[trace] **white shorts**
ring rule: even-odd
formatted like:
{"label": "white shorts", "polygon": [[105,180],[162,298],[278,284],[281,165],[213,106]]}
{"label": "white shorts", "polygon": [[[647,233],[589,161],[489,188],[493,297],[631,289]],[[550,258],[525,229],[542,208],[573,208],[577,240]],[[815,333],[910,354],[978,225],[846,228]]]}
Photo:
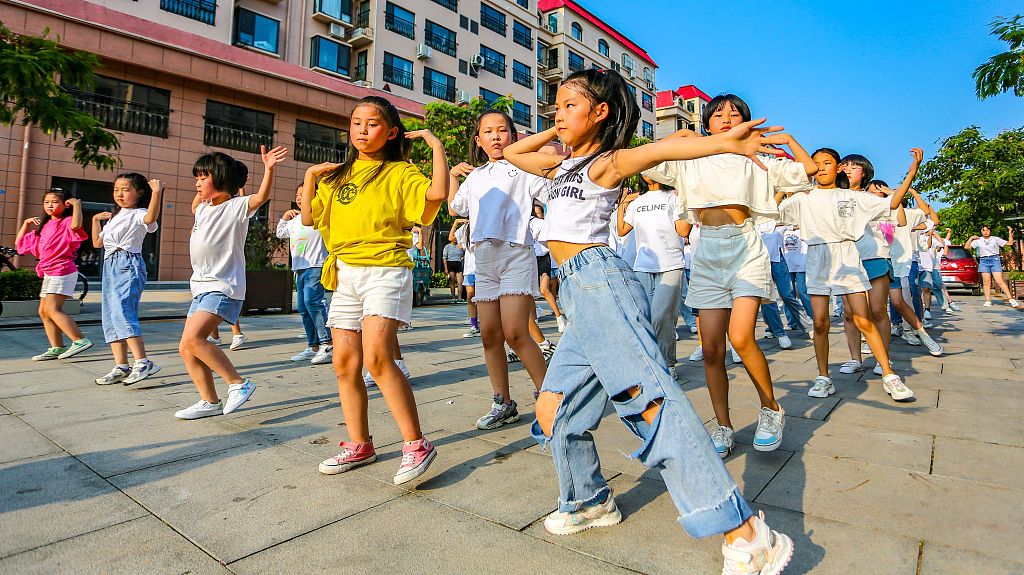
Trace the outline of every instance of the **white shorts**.
{"label": "white shorts", "polygon": [[736,297],[756,297],[764,299],[771,295],[773,285],[770,260],[764,243],[749,218],[742,225],[701,226],[701,238],[697,245],[691,261],[691,272],[685,305],[698,309],[730,309]]}
{"label": "white shorts", "polygon": [[337,286],[332,297],[326,324],[329,327],[355,331],[361,331],[364,316],[375,316],[394,319],[403,325],[411,325],[412,299],[412,269],[400,267],[350,266],[339,261]]}
{"label": "white shorts", "polygon": [[911,267],[913,262],[909,257],[905,261],[898,261],[895,259],[892,260],[894,275],[898,278],[910,277]]}
{"label": "white shorts", "polygon": [[44,275],[42,282],[40,294],[40,298],[45,298],[47,294],[54,294],[63,295],[69,297],[73,296],[78,277],[78,271],[70,274],[61,276],[54,276]]}
{"label": "white shorts", "polygon": [[841,295],[869,291],[871,286],[854,241],[844,241],[836,243],[809,245],[808,249],[805,276],[808,295]]}
{"label": "white shorts", "polygon": [[539,296],[539,284],[536,255],[533,247],[496,240],[486,240],[475,244],[474,251],[476,260],[475,279],[475,302],[497,301],[502,296],[514,295]]}

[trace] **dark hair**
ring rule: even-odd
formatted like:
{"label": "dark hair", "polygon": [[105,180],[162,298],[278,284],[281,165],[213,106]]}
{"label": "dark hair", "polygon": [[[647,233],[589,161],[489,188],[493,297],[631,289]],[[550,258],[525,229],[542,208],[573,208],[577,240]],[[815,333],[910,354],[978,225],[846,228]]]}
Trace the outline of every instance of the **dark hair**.
{"label": "dark hair", "polygon": [[[139,193],[139,197],[136,203],[135,208],[148,206],[152,195],[152,190],[146,178],[142,174],[135,172],[120,173],[115,179],[115,184],[118,179],[125,179]],[[113,210],[114,216],[120,211],[121,207],[115,203]]]}
{"label": "dark hair", "polygon": [[215,152],[201,155],[196,161],[192,169],[193,176],[205,175],[212,178],[214,188],[219,192],[227,193],[233,196],[237,194],[238,188],[238,169],[236,160],[227,154],[220,152]]}
{"label": "dark hair", "polygon": [[751,121],[751,113],[749,107],[744,100],[733,94],[724,94],[715,97],[705,106],[702,115],[702,124],[706,129],[713,114],[723,108],[727,102],[732,104],[740,114],[744,122]]}
{"label": "dark hair", "polygon": [[871,187],[869,186],[874,185],[877,187],[889,187],[887,183],[883,180],[879,179],[875,179],[870,181],[867,187]]}
{"label": "dark hair", "polygon": [[[379,165],[370,175],[364,185],[368,184],[381,175],[391,162],[408,162],[412,148],[412,141],[405,137],[406,130],[396,107],[388,100],[379,96],[367,96],[357,101],[353,109],[363,106],[371,106],[376,108],[382,115],[385,122],[389,128],[397,128],[397,133],[395,137],[387,141],[382,149],[383,159]],[[358,151],[351,142],[350,138],[345,161],[337,168],[326,173],[323,178],[324,182],[329,185],[341,184],[349,178],[355,161],[358,156]]]}
{"label": "dark hair", "polygon": [[470,135],[469,140],[469,148],[470,164],[477,166],[483,165],[489,161],[489,157],[482,147],[475,142],[475,138],[479,135],[479,133],[483,118],[489,115],[500,115],[505,121],[511,136],[511,141],[514,142],[518,139],[518,133],[513,121],[504,111],[493,109],[488,109],[478,115],[473,130]]}
{"label": "dark hair", "polygon": [[841,159],[839,152],[834,149],[825,147],[815,150],[811,155],[812,158],[820,153],[824,153],[833,157],[837,165],[840,163]]}
{"label": "dark hair", "polygon": [[232,195],[237,195],[238,191],[244,187],[248,181],[249,175],[249,170],[246,164],[238,160],[235,160],[235,164],[237,172],[238,183]]}
{"label": "dark hair", "polygon": [[[866,182],[870,182],[874,176],[874,169],[872,164],[865,156],[858,154],[849,154],[840,160],[841,164],[849,163],[862,167],[863,173],[860,190],[866,190],[867,186]],[[849,189],[851,185],[848,178],[844,173],[839,173],[837,176],[836,186],[840,188]]]}
{"label": "dark hair", "polygon": [[980,228],[979,226],[979,231],[983,228],[987,228],[991,231],[992,227],[987,224],[981,224]]}
{"label": "dark hair", "polygon": [[[62,203],[66,202],[71,197],[72,197],[70,193],[66,192],[61,188],[53,187],[43,194],[43,200],[48,195],[57,195]],[[35,229],[35,233],[40,236],[42,229],[50,219],[50,215],[46,213],[44,209],[40,218],[40,225]],[[65,206],[65,208],[61,215],[57,216],[57,219],[63,219],[72,215],[73,213],[73,206]]]}
{"label": "dark hair", "polygon": [[[597,157],[615,150],[628,148],[640,120],[640,111],[635,99],[621,75],[614,70],[598,69],[588,69],[572,73],[562,82],[562,86],[567,86],[581,94],[594,106],[602,102],[608,105],[608,117],[598,129],[597,134],[599,145],[597,150],[582,161],[576,164],[566,172],[572,174],[580,172]],[[562,162],[558,162],[551,169],[559,167]]]}

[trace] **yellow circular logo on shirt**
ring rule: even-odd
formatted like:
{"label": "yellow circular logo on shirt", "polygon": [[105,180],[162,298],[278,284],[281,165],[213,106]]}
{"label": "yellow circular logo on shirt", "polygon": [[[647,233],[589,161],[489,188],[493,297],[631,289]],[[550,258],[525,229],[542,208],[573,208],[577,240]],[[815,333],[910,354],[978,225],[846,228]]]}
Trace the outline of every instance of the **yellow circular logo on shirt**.
{"label": "yellow circular logo on shirt", "polygon": [[350,204],[356,197],[358,192],[358,189],[356,185],[352,183],[346,183],[339,191],[337,197],[338,202],[344,205]]}

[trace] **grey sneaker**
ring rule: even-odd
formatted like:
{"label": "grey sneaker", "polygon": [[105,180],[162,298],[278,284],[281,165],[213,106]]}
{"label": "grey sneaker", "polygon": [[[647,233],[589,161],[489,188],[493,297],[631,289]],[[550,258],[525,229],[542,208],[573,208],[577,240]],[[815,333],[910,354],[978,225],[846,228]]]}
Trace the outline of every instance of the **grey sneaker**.
{"label": "grey sneaker", "polygon": [[919,337],[916,332],[912,331],[906,331],[901,335],[908,345],[914,346],[918,346],[922,343]]}
{"label": "grey sneaker", "polygon": [[58,359],[60,355],[68,349],[65,347],[51,347],[46,351],[41,354],[36,355],[32,357],[32,361],[45,361]]}
{"label": "grey sneaker", "polygon": [[808,392],[808,396],[818,398],[826,398],[835,393],[835,388],[832,380],[828,377],[819,375],[815,379],[813,386]]}
{"label": "grey sneaker", "polygon": [[776,449],[781,442],[785,423],[784,416],[785,413],[781,406],[779,411],[774,411],[767,407],[760,407],[759,418],[753,442],[753,447],[758,451],[772,451]]}
{"label": "grey sneaker", "polygon": [[175,413],[175,417],[179,419],[191,420],[214,416],[223,414],[222,402],[215,403],[211,403],[204,400],[201,400],[196,403],[184,409],[180,410]]}
{"label": "grey sneaker", "polygon": [[733,449],[735,444],[735,433],[732,428],[718,425],[711,434],[711,438],[715,448],[720,458],[725,459]]}
{"label": "grey sneaker", "polygon": [[93,343],[89,338],[83,337],[83,338],[74,342],[62,353],[57,357],[60,359],[67,359],[76,355],[93,347]]}
{"label": "grey sneaker", "polygon": [[604,527],[616,525],[621,522],[622,516],[615,503],[610,491],[606,501],[570,513],[555,511],[545,518],[544,527],[547,532],[556,535],[566,535],[578,533],[594,527]]}
{"label": "grey sneaker", "polygon": [[926,333],[922,333],[918,335],[920,340],[928,350],[931,355],[937,357],[942,355],[944,351],[942,347],[936,342]]}
{"label": "grey sneaker", "polygon": [[517,404],[513,401],[508,404],[504,404],[504,398],[499,394],[495,394],[490,412],[479,419],[476,423],[477,428],[483,430],[494,429],[508,423],[512,423],[519,420],[520,416],[517,410]]}
{"label": "grey sneaker", "polygon": [[309,361],[317,355],[319,351],[314,351],[311,347],[307,347],[302,351],[295,355],[290,358],[290,361],[295,362],[302,362]]}
{"label": "grey sneaker", "polygon": [[123,381],[130,375],[130,370],[114,366],[109,373],[94,380],[97,385],[109,385],[118,383]]}
{"label": "grey sneaker", "polygon": [[145,361],[137,361],[132,368],[130,375],[122,382],[124,386],[129,386],[145,379],[161,371],[161,367],[146,359]]}
{"label": "grey sneaker", "polygon": [[226,415],[231,413],[247,401],[253,393],[256,387],[247,377],[241,384],[229,385],[227,399],[224,406],[223,413]]}

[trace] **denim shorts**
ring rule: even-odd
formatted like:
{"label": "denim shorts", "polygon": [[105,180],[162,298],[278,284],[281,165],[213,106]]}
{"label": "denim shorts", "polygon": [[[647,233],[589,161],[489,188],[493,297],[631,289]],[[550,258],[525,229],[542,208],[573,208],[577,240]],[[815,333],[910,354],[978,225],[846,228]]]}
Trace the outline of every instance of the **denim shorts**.
{"label": "denim shorts", "polygon": [[978,273],[985,273],[1002,272],[1001,259],[999,255],[993,255],[989,256],[984,256],[980,258],[978,266]]}
{"label": "denim shorts", "polygon": [[887,258],[874,258],[861,261],[870,281],[888,274],[891,282],[897,281],[891,261]]}
{"label": "denim shorts", "polygon": [[123,250],[116,250],[104,259],[102,265],[102,312],[101,316],[104,338],[107,343],[123,340],[143,335],[138,316],[138,310],[142,293],[146,284],[147,272],[145,263],[141,254],[128,252]]}
{"label": "denim shorts", "polygon": [[220,317],[228,323],[233,325],[237,322],[243,306],[243,300],[239,300],[230,298],[223,293],[214,291],[202,293],[194,297],[190,306],[187,316],[190,317],[197,312],[206,312]]}

